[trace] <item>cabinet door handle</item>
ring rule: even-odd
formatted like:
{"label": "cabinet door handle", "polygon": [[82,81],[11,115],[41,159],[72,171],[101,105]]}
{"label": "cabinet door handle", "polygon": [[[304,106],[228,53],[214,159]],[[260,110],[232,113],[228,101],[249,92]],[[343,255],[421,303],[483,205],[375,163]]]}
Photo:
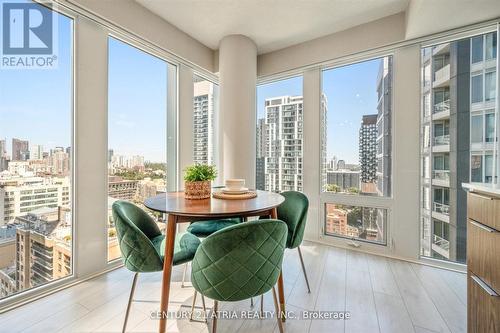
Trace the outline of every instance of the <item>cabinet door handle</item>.
{"label": "cabinet door handle", "polygon": [[472,274],[471,275],[472,280],[478,284],[485,292],[489,294],[489,296],[495,297],[499,297],[495,290],[494,290],[489,286],[482,280],[478,277]]}
{"label": "cabinet door handle", "polygon": [[490,233],[494,233],[498,232],[497,230],[481,223],[475,220],[471,219],[469,219],[471,224],[486,231]]}
{"label": "cabinet door handle", "polygon": [[478,192],[469,192],[470,195],[473,196],[484,199],[489,200],[497,200],[500,198],[485,195],[477,193]]}

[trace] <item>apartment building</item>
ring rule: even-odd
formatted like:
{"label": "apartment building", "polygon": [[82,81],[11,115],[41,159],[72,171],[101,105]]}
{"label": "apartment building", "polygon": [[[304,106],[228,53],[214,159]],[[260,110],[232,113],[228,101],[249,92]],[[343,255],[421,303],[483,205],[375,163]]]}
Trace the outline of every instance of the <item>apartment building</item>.
{"label": "apartment building", "polygon": [[12,160],[14,161],[21,160],[25,160],[29,159],[29,143],[27,140],[23,140],[15,138],[13,138],[12,141]]}
{"label": "apartment building", "polygon": [[294,190],[297,191],[302,191],[302,164],[303,100],[303,96],[283,96],[265,100],[265,120],[267,135],[267,141],[265,165],[265,189],[271,191],[277,191],[277,192]]}
{"label": "apartment building", "polygon": [[215,138],[214,134],[215,120],[218,97],[218,90],[216,85],[209,81],[199,78],[197,81],[195,76],[194,89],[194,94],[193,101],[194,105],[193,114],[193,162],[199,164],[214,164],[214,150],[215,146],[214,142]]}
{"label": "apartment building", "polygon": [[422,69],[421,138],[422,142],[421,157],[421,217],[422,221],[421,242],[422,255],[465,263],[466,253],[466,192],[462,190],[462,183],[493,183],[494,158],[498,154],[494,151],[495,133],[495,122],[496,42],[496,33],[487,34],[422,49]]}
{"label": "apartment building", "polygon": [[380,60],[379,72],[377,78],[377,120],[376,124],[377,128],[376,145],[377,145],[376,156],[377,163],[376,168],[377,191],[379,196],[391,196],[391,190],[392,158],[391,159],[392,145],[392,93],[392,57],[385,57]]}
{"label": "apartment building", "polygon": [[118,176],[108,176],[108,196],[116,199],[133,201],[137,194],[138,185],[138,181],[134,180],[128,180]]}
{"label": "apartment building", "polygon": [[58,207],[70,207],[70,182],[68,177],[31,177],[9,176],[0,179],[0,224],[5,224],[14,220],[16,217],[25,215],[31,211],[43,207],[55,208]]}
{"label": "apartment building", "polygon": [[359,159],[361,170],[361,192],[365,194],[376,194],[377,166],[377,121],[378,115],[374,114],[372,115],[363,115],[359,131]]}

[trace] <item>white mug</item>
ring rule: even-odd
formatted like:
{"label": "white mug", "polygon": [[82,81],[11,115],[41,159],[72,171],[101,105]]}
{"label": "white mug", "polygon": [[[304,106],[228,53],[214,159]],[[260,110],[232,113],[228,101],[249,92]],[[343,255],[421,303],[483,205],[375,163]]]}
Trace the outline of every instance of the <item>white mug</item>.
{"label": "white mug", "polygon": [[239,190],[245,187],[245,179],[228,179],[225,181],[225,185],[228,190]]}

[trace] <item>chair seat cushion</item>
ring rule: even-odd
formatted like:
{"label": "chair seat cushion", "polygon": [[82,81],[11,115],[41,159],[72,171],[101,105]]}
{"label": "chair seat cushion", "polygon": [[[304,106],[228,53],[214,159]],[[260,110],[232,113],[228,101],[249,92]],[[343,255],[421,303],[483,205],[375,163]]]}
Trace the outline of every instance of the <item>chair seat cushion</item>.
{"label": "chair seat cushion", "polygon": [[193,222],[187,229],[188,232],[198,237],[207,237],[214,233],[227,227],[235,225],[239,223],[239,219],[220,219],[222,220],[217,220],[201,221]]}
{"label": "chair seat cushion", "polygon": [[[182,264],[188,262],[192,260],[195,254],[197,249],[201,242],[198,238],[192,234],[185,232],[187,233],[180,233],[176,235],[174,248],[173,265],[177,265]],[[151,241],[154,247],[163,261],[164,257],[165,249],[165,237],[163,234],[152,239]]]}

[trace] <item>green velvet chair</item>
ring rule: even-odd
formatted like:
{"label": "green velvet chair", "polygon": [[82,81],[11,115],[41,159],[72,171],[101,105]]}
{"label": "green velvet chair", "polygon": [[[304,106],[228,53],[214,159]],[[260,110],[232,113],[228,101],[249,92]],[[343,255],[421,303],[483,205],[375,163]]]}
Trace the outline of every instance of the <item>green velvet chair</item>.
{"label": "green velvet chair", "polygon": [[[196,236],[196,237],[203,238],[207,237],[215,232],[227,227],[243,222],[244,218],[235,217],[237,218],[232,218],[213,220],[209,220],[192,222],[187,229],[187,233],[188,232]],[[187,270],[188,263],[186,263],[183,270],[182,280],[181,287],[184,288],[184,284]]]}
{"label": "green velvet chair", "polygon": [[[112,207],[112,212],[117,234],[123,262],[126,268],[135,273],[127,306],[122,332],[125,332],[132,300],[134,293],[139,272],[155,272],[163,270],[163,265],[165,242],[165,237],[161,232],[154,220],[143,210],[129,202],[123,201],[116,201]],[[201,242],[197,237],[189,233],[183,233],[176,236],[174,250],[173,265],[179,265],[192,260]]]}
{"label": "green velvet chair", "polygon": [[[218,313],[218,301],[238,301],[262,295],[272,289],[279,329],[283,333],[282,321],[277,314],[280,313],[275,289],[275,285],[280,275],[287,236],[287,227],[285,223],[279,220],[268,219],[239,224],[225,228],[207,237],[198,248],[192,262],[192,269],[191,278],[193,286],[197,292],[214,300],[214,313]],[[213,315],[212,332],[216,333],[217,318]]]}
{"label": "green velvet chair", "polygon": [[243,222],[245,219],[237,217],[236,218],[232,218],[213,220],[202,221],[198,221],[191,223],[187,230],[189,232],[194,235],[198,237],[203,238],[207,237],[216,232],[227,227]]}
{"label": "green velvet chair", "polygon": [[300,246],[303,240],[304,232],[307,219],[307,215],[309,204],[307,197],[303,193],[295,191],[286,191],[286,192],[279,193],[285,197],[285,201],[277,208],[277,215],[278,219],[284,221],[288,227],[288,231],[286,247],[289,249],[297,248],[303,272],[309,293],[310,293],[310,288],[301,251]]}

